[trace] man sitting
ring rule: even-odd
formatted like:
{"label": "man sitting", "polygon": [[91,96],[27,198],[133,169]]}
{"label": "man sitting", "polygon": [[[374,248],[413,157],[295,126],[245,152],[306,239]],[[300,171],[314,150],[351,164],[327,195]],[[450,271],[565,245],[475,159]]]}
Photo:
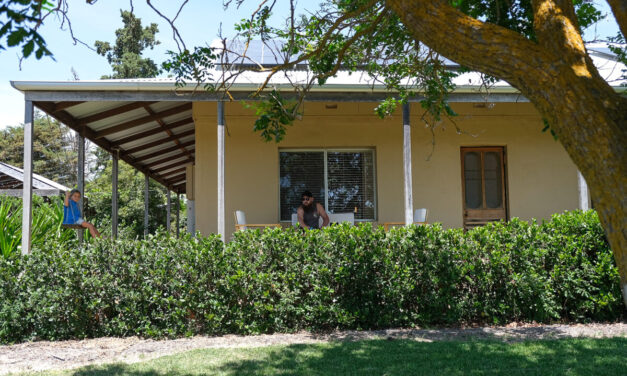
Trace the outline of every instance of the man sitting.
{"label": "man sitting", "polygon": [[[330,220],[324,208],[321,204],[316,202],[311,192],[309,191],[304,191],[301,196],[302,203],[297,210],[298,224],[305,229],[318,229],[329,225]],[[321,216],[323,220],[322,226],[320,226],[319,219]]]}

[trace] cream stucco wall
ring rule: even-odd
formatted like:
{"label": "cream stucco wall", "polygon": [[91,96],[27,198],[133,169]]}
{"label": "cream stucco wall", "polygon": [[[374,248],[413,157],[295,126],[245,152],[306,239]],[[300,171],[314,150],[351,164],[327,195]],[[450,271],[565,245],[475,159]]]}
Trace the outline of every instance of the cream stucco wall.
{"label": "cream stucco wall", "polygon": [[[508,192],[510,217],[531,218],[546,218],[554,213],[576,208],[578,201],[576,168],[560,144],[547,133],[542,133],[542,120],[530,103],[497,103],[491,108],[465,103],[452,106],[460,115],[453,120],[463,132],[459,135],[451,122],[445,121],[436,128],[434,146],[432,151],[432,134],[421,122],[420,117],[422,113],[418,104],[412,105],[413,196],[415,208],[426,207],[430,209],[429,222],[442,222],[445,227],[462,227],[462,196],[460,146],[506,146]],[[400,116],[382,120],[373,114],[374,103],[333,103],[338,108],[326,108],[325,103],[306,103],[303,121],[297,121],[280,144],[266,143],[251,129],[256,116],[251,110],[244,109],[240,103],[228,103],[225,110],[227,127],[225,165],[226,226],[227,238],[234,230],[233,211],[244,210],[250,223],[277,223],[279,218],[278,158],[280,148],[374,148],[376,157],[378,223],[403,220],[402,155],[402,122]],[[217,160],[216,102],[194,102],[193,112],[196,126],[196,159],[194,184],[196,212],[196,228],[204,234],[216,232]]]}

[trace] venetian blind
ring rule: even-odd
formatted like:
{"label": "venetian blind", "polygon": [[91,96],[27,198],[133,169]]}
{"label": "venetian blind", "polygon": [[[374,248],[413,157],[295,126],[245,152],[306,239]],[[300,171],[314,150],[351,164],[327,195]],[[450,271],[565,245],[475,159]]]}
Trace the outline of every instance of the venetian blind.
{"label": "venetian blind", "polygon": [[343,152],[327,152],[328,213],[336,213],[355,212],[355,219],[370,220],[375,220],[375,195],[374,172],[374,151]]}
{"label": "venetian blind", "polygon": [[324,204],[325,200],[324,167],[324,151],[306,152],[280,152],[280,217],[282,221],[289,221],[301,203],[301,193],[306,190],[311,191],[317,202]]}

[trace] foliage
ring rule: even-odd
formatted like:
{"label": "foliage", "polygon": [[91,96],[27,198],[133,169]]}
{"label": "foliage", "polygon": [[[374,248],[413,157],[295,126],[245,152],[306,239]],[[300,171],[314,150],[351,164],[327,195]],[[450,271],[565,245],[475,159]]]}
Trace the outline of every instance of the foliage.
{"label": "foliage", "polygon": [[142,28],[141,19],[136,17],[132,12],[120,10],[120,13],[124,26],[115,31],[116,37],[116,41],[113,46],[108,42],[100,41],[96,41],[95,45],[97,53],[106,57],[114,72],[111,76],[104,76],[101,78],[145,78],[154,77],[160,72],[153,59],[141,57],[142,53],[146,48],[152,49],[161,42],[154,38],[158,30],[158,24],[152,23],[148,27]]}
{"label": "foliage", "polygon": [[[37,60],[44,56],[52,56],[52,54],[46,45],[44,38],[39,34],[38,30],[45,18],[55,11],[55,7],[54,2],[46,0],[5,0],[0,5],[0,40],[0,50],[4,50],[8,47],[21,47],[23,57],[27,58],[34,52]],[[6,42],[1,42],[6,36]]]}
{"label": "foliage", "polygon": [[300,103],[293,101],[285,101],[277,90],[272,90],[267,96],[268,100],[254,102],[250,104],[245,104],[249,108],[254,108],[258,117],[253,126],[253,130],[259,132],[263,140],[267,142],[274,141],[278,143],[285,137],[286,131],[285,127],[292,124],[295,119],[300,116],[299,107]]}
{"label": "foliage", "polygon": [[[118,167],[118,210],[119,230],[118,237],[125,239],[132,239],[144,236],[144,202],[145,176],[123,161],[119,161]],[[100,230],[106,235],[110,233],[111,223],[112,181],[112,162],[108,154],[104,154],[107,158],[102,161],[103,165],[94,178],[86,183],[86,194],[89,199],[89,205],[86,211],[87,218]],[[154,180],[150,180],[149,187],[149,229],[152,233],[157,229],[166,227],[166,189]],[[175,211],[177,195],[171,194],[171,231],[175,231]],[[186,217],[185,204],[182,199],[178,204],[181,209],[180,214],[181,231],[185,231]]]}
{"label": "foliage", "polygon": [[[77,159],[77,146],[75,138],[69,128],[40,112],[35,112],[33,150],[33,169],[35,173],[67,186],[72,186],[76,183]],[[19,167],[23,167],[24,145],[23,136],[24,130],[23,125],[19,126],[10,126],[0,130],[0,161]]]}
{"label": "foliage", "polygon": [[[61,198],[55,197],[44,199],[38,196],[33,196],[33,211],[31,237],[31,244],[34,246],[43,246],[47,241],[56,240],[62,245],[75,238],[74,231],[69,229],[65,229],[61,225],[63,217],[63,202]],[[0,196],[0,256],[7,258],[20,251],[22,236],[22,202],[20,198]]]}
{"label": "foliage", "polygon": [[357,227],[341,226],[305,232],[294,229],[251,230],[236,233],[232,241],[224,245],[218,237],[175,239],[162,234],[135,241],[97,241],[83,248],[51,241],[34,247],[32,255],[10,257],[0,261],[0,342],[27,340],[139,335],[153,337],[205,334],[291,332],[301,330],[359,329],[468,324],[499,324],[515,321],[537,322],[611,320],[620,319],[622,307],[617,270],[595,212],[557,214],[550,222],[529,224],[515,219],[508,223],[493,224],[464,233],[460,229],[444,230],[438,225],[398,228],[388,233],[365,224]]}

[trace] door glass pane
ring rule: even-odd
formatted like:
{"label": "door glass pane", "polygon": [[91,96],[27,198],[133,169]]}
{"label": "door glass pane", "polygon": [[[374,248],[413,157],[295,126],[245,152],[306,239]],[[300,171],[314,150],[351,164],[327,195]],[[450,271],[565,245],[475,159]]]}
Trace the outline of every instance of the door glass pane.
{"label": "door glass pane", "polygon": [[328,206],[327,210],[331,213],[336,213],[355,212],[355,219],[366,219],[373,220],[375,217],[375,197],[374,174],[374,151],[362,151],[358,152],[327,152],[328,201]]}
{"label": "door glass pane", "polygon": [[301,195],[303,191],[307,190],[311,191],[314,196],[316,201],[320,203],[324,206],[325,199],[324,184],[324,154],[321,150],[320,152],[280,152],[280,217],[282,221],[289,221],[301,203]]}
{"label": "door glass pane", "polygon": [[464,156],[465,200],[466,208],[473,209],[480,208],[482,205],[482,195],[481,172],[481,165],[480,154],[476,152],[467,152]]}
{"label": "door glass pane", "polygon": [[484,156],[484,172],[485,184],[486,204],[488,208],[498,208],[502,207],[502,185],[501,162],[500,154],[496,152],[486,152]]}

